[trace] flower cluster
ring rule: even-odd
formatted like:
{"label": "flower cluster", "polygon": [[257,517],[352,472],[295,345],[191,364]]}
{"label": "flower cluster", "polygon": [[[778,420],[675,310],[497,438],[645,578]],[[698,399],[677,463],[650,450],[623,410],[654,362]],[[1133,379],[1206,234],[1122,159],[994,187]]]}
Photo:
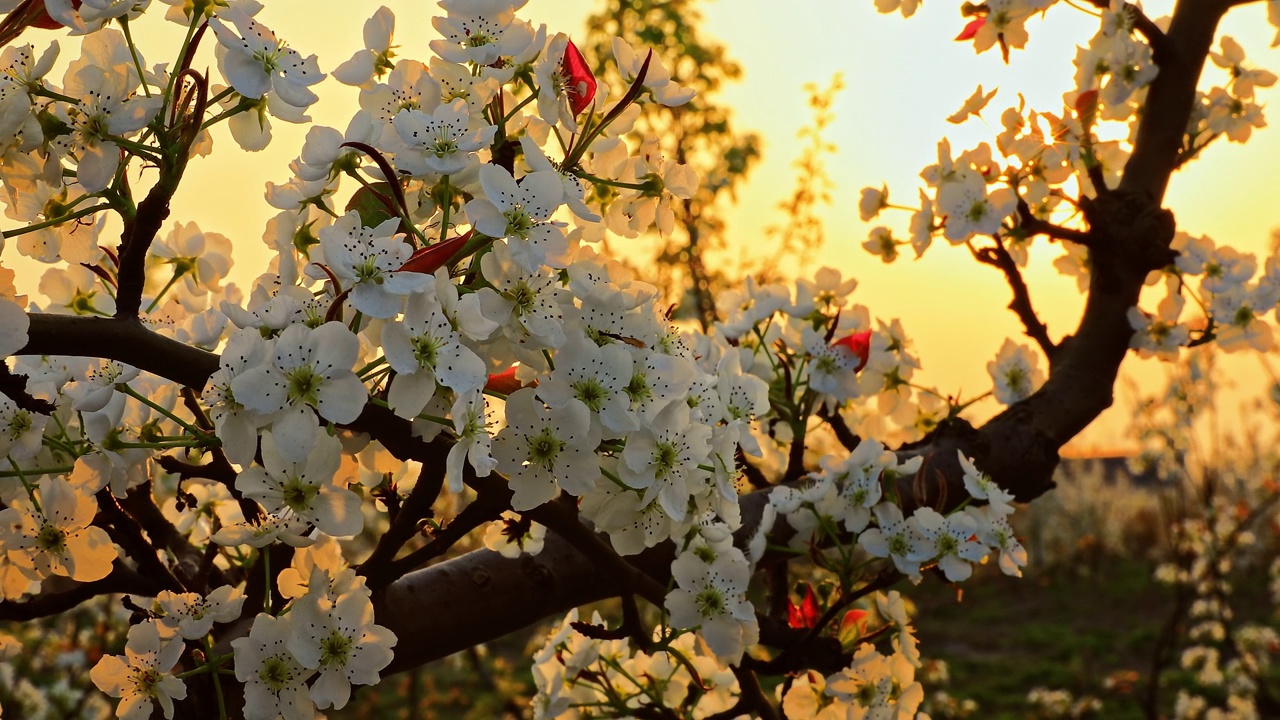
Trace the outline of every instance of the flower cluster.
{"label": "flower cluster", "polygon": [[892,499],[898,495],[899,480],[908,482],[920,469],[925,458],[918,456],[904,462],[877,442],[865,439],[846,459],[838,462],[824,460],[822,472],[811,475],[807,486],[799,488],[782,487],[771,492],[770,503],[795,531],[790,542],[795,547],[837,539],[843,533],[857,536],[857,544],[869,557],[890,559],[897,571],[919,582],[922,567],[936,564],[950,582],[965,581],[972,574],[972,565],[995,555],[1003,573],[1020,576],[1028,557],[1006,518],[1013,512],[1012,496],[997,486],[975,467],[972,460],[959,453],[965,488],[973,498],[986,504],[966,507],[945,516],[929,506],[916,508],[908,518]]}

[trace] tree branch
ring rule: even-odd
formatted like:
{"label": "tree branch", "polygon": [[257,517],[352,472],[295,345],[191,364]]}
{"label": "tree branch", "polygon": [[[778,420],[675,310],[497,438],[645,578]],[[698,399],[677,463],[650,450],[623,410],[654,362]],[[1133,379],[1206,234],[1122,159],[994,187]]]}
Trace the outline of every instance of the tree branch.
{"label": "tree branch", "polygon": [[1018,316],[1024,327],[1026,335],[1036,341],[1051,365],[1057,352],[1058,347],[1050,338],[1047,332],[1047,326],[1040,320],[1032,305],[1028,288],[1015,261],[997,237],[994,246],[978,249],[969,244],[972,254],[979,262],[999,269],[1004,275],[1013,293],[1013,299],[1008,307]]}
{"label": "tree branch", "polygon": [[210,375],[218,370],[219,356],[155,333],[136,318],[107,318],[31,313],[27,345],[14,355],[55,355],[114,359],[198,390],[202,388]]}
{"label": "tree branch", "polygon": [[112,571],[102,579],[85,583],[77,583],[67,590],[42,593],[24,601],[0,601],[0,621],[29,621],[58,614],[70,610],[99,595],[122,593],[155,596],[162,588],[156,586],[152,581],[128,567],[121,559],[113,561]]}
{"label": "tree branch", "polygon": [[[1031,211],[1027,203],[1023,198],[1019,197],[1017,203],[1019,226],[1027,236],[1044,235],[1055,240],[1064,240],[1076,243],[1088,247],[1093,244],[1093,238],[1085,231],[1060,226],[1037,217]],[[1095,186],[1099,185],[1099,181],[1094,181]]]}

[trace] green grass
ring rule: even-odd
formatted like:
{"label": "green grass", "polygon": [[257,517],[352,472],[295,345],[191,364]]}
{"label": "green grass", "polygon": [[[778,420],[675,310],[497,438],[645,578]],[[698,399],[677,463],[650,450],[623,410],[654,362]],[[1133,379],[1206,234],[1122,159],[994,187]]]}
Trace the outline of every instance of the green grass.
{"label": "green grass", "polygon": [[[977,717],[999,720],[1031,717],[1026,695],[1035,686],[1069,690],[1074,696],[1093,695],[1106,703],[1101,717],[1117,720],[1144,717],[1139,703],[1159,635],[1174,608],[1173,590],[1152,580],[1152,564],[1127,558],[1107,557],[1086,574],[1065,568],[1017,579],[989,572],[991,567],[961,586],[962,595],[936,577],[927,578],[918,588],[904,590],[920,607],[915,621],[923,657],[946,660],[950,670],[950,693],[979,702]],[[1260,619],[1273,611],[1265,592],[1265,577],[1260,573],[1238,587],[1238,619]],[[1134,670],[1139,678],[1136,687],[1126,691],[1109,690],[1103,685],[1108,675]],[[1162,694],[1169,704],[1177,690]]]}

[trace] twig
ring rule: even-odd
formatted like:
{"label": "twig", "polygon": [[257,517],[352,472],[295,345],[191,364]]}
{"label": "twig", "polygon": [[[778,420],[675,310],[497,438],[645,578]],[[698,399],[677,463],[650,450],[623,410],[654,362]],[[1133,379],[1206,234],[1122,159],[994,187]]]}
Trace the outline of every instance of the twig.
{"label": "twig", "polygon": [[818,409],[817,415],[829,425],[843,447],[850,452],[854,451],[861,442],[861,438],[850,429],[838,410],[829,410],[824,406]]}
{"label": "twig", "polygon": [[0,363],[0,392],[14,402],[20,409],[44,415],[52,415],[56,408],[53,403],[33,397],[28,393],[26,386],[28,377],[11,372],[6,364]]}
{"label": "twig", "polygon": [[[382,587],[398,578],[391,566],[396,555],[408,540],[419,532],[418,522],[430,515],[431,509],[444,483],[445,466],[443,462],[424,462],[416,484],[397,515],[368,558],[359,568],[358,573],[365,576],[372,587]],[[444,444],[438,440],[427,445],[430,449]]]}
{"label": "twig", "polygon": [[[1025,199],[1018,197],[1017,208],[1020,228],[1029,236],[1044,235],[1052,239],[1069,241],[1089,247],[1094,244],[1093,237],[1086,231],[1063,227],[1036,217],[1031,211]],[[1099,184],[1095,181],[1095,185]]]}
{"label": "twig", "polygon": [[[508,506],[504,499],[489,493],[480,496],[465,508],[451,521],[437,532],[427,544],[388,564],[386,573],[390,582],[440,556],[474,529],[501,517],[503,511]],[[473,472],[468,464],[467,472]]]}
{"label": "twig", "polygon": [[[1133,29],[1143,35],[1152,48],[1154,62],[1158,65],[1163,65],[1168,58],[1172,49],[1166,35],[1145,13],[1139,6],[1127,2],[1123,5],[1123,10],[1131,20]],[[1110,8],[1110,0],[1087,0],[1098,9],[1106,10]]]}
{"label": "twig", "polygon": [[972,254],[979,262],[996,268],[1002,271],[1013,293],[1013,299],[1008,307],[1018,316],[1024,327],[1026,335],[1035,340],[1052,365],[1058,346],[1049,338],[1046,325],[1040,321],[1032,305],[1028,289],[1014,260],[998,238],[993,246],[979,249],[969,245]]}
{"label": "twig", "polygon": [[162,588],[181,594],[189,590],[160,559],[155,548],[143,535],[138,523],[123,510],[108,487],[97,493],[96,497],[101,515],[115,532],[111,533],[112,539],[124,549],[127,555],[137,563],[140,571],[160,584]]}
{"label": "twig", "polygon": [[0,621],[22,622],[50,616],[69,610],[96,596],[120,593],[153,596],[163,588],[157,587],[150,579],[128,567],[122,560],[116,559],[113,563],[112,571],[102,579],[85,583],[79,583],[66,591],[40,594],[22,602],[0,601]]}
{"label": "twig", "polygon": [[[620,582],[620,592],[637,594],[657,606],[662,607],[666,593],[666,589],[655,580],[620,556],[594,531],[581,522],[570,497],[564,496],[525,513],[530,517],[570,542],[577,550],[590,559],[603,571],[611,573]],[[484,480],[500,481],[494,474]]]}

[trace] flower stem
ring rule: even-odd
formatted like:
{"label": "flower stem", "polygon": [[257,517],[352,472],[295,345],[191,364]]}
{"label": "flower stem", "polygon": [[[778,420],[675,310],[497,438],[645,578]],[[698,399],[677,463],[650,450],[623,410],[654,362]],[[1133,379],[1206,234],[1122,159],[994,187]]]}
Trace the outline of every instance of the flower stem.
{"label": "flower stem", "polygon": [[195,436],[197,440],[208,439],[208,434],[179,417],[172,412],[137,392],[126,383],[117,383],[115,387],[118,391],[130,396],[170,419]]}
{"label": "flower stem", "polygon": [[71,213],[13,230],[3,231],[2,235],[5,239],[22,235],[39,230],[73,221],[86,216],[111,207],[109,203],[102,203]]}

